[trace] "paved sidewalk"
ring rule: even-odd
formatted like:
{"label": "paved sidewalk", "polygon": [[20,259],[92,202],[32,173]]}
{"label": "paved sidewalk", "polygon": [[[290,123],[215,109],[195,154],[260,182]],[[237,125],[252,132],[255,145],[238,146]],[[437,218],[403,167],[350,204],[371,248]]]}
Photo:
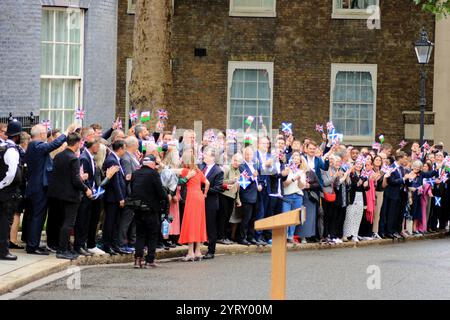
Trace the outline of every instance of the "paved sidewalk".
{"label": "paved sidewalk", "polygon": [[[81,257],[73,261],[58,259],[54,255],[46,256],[31,255],[26,254],[24,250],[12,250],[13,253],[18,256],[18,261],[0,261],[0,296],[25,285],[50,275],[64,270],[73,265],[91,265],[121,263],[128,263],[134,261],[133,255],[116,256],[112,257],[108,255],[88,257]],[[381,240],[365,241],[357,243],[347,242],[340,244],[323,244],[319,243],[288,245],[289,251],[318,250],[340,248],[354,248],[377,245],[400,245],[404,242],[426,240],[442,238],[447,237],[447,232],[441,232],[418,237],[410,237],[405,240]],[[248,247],[235,244],[233,245],[217,245],[217,254],[242,254],[260,252],[270,252],[271,246],[261,247],[252,246]],[[159,250],[157,253],[157,259],[165,259],[181,257],[185,255],[188,247],[184,246],[168,250]]]}

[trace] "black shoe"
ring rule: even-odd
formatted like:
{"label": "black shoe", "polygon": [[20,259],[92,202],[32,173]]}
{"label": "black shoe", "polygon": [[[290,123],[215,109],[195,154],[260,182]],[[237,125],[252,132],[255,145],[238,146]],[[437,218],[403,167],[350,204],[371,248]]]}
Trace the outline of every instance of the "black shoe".
{"label": "black shoe", "polygon": [[261,239],[262,240],[259,240],[257,241],[258,245],[263,246],[267,246],[268,245],[266,241],[265,243],[265,241]]}
{"label": "black shoe", "polygon": [[249,246],[252,244],[246,240],[242,240],[237,243],[241,245]]}
{"label": "black shoe", "polygon": [[125,255],[130,254],[126,251],[125,251],[118,247],[113,247],[112,250],[113,250],[117,253],[121,255]]}
{"label": "black shoe", "polygon": [[231,245],[235,243],[229,239],[225,239],[225,244],[227,245]]}
{"label": "black shoe", "polygon": [[397,232],[393,234],[393,237],[399,239],[404,238]]}
{"label": "black shoe", "polygon": [[7,253],[6,255],[2,256],[0,256],[0,260],[14,261],[17,260],[17,256],[10,254],[12,253]]}
{"label": "black shoe", "polygon": [[56,254],[56,258],[61,259],[74,260],[77,258],[69,251],[63,251],[65,252],[58,251]]}
{"label": "black shoe", "polygon": [[208,253],[202,257],[204,258],[202,259],[214,259],[214,254],[210,253]]}
{"label": "black shoe", "polygon": [[249,241],[251,243],[249,244],[256,245],[258,246],[259,244],[259,242],[258,242],[254,239],[253,239]]}
{"label": "black shoe", "polygon": [[75,252],[80,255],[85,256],[92,256],[93,254],[88,252],[83,248],[77,248],[79,249],[75,249]]}
{"label": "black shoe", "polygon": [[40,255],[49,255],[49,252],[40,248],[37,249],[32,250],[28,250],[27,248],[26,252],[29,254]]}
{"label": "black shoe", "polygon": [[9,242],[9,249],[25,249],[24,247],[15,243],[11,242]]}
{"label": "black shoe", "polygon": [[227,245],[227,243],[225,239],[220,239],[216,241],[218,242],[216,243],[220,244]]}
{"label": "black shoe", "polygon": [[115,256],[119,254],[118,253],[114,251],[114,250],[110,248],[106,248],[105,250],[104,248],[104,252],[111,255],[111,256]]}

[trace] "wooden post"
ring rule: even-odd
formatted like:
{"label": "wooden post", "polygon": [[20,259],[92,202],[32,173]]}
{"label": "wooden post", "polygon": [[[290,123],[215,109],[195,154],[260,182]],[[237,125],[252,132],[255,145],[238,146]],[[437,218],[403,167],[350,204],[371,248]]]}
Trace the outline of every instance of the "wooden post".
{"label": "wooden post", "polygon": [[271,298],[273,300],[285,300],[286,284],[286,267],[287,245],[286,237],[287,235],[286,227],[300,224],[300,209],[289,212],[273,216],[265,219],[259,220],[255,222],[255,230],[263,230],[272,229],[272,251]]}

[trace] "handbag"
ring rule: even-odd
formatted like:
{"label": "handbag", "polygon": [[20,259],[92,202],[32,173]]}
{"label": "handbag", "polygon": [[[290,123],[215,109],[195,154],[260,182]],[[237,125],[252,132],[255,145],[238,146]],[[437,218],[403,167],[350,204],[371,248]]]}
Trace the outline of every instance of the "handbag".
{"label": "handbag", "polygon": [[319,203],[320,200],[318,196],[315,192],[307,191],[307,193],[308,197],[311,202]]}
{"label": "handbag", "polygon": [[336,200],[336,193],[332,192],[333,193],[329,193],[325,191],[323,191],[324,196],[324,200],[327,202],[335,202]]}

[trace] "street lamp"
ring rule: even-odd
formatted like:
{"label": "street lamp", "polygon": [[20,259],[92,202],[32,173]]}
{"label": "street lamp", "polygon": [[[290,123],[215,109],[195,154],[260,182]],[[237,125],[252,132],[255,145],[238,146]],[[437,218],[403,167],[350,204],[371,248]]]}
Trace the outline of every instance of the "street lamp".
{"label": "street lamp", "polygon": [[424,142],[424,120],[426,101],[425,89],[427,76],[426,75],[425,65],[429,63],[432,53],[434,45],[435,44],[428,40],[428,35],[424,27],[420,33],[420,39],[415,42],[415,51],[418,61],[420,65],[420,103],[419,101],[420,109],[420,145],[422,146]]}

